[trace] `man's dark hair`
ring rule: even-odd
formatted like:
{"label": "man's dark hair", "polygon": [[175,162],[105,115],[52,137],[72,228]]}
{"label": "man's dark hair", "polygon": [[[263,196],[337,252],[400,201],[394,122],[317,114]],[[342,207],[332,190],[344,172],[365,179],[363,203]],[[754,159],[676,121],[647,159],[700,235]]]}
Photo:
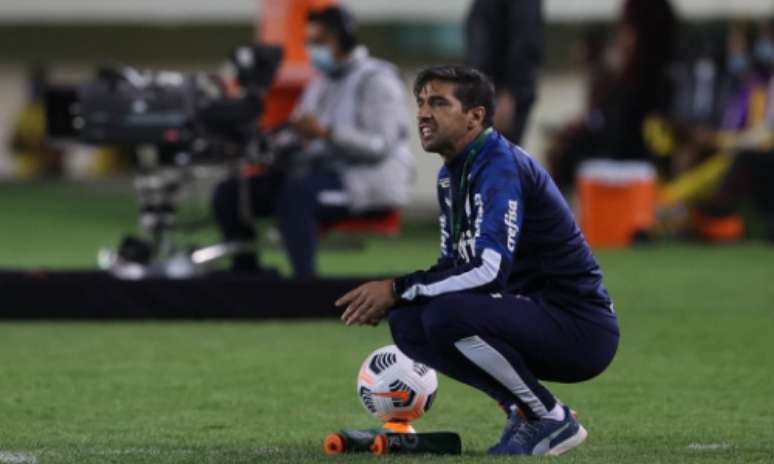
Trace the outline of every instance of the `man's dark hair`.
{"label": "man's dark hair", "polygon": [[356,34],[356,24],[353,16],[344,8],[337,6],[333,6],[322,9],[310,11],[307,16],[307,20],[321,25],[337,37],[338,44],[343,52],[348,53],[354,49],[359,43]]}
{"label": "man's dark hair", "polygon": [[454,96],[461,102],[463,109],[467,111],[474,107],[481,106],[485,108],[485,116],[483,122],[484,128],[493,125],[494,107],[494,85],[486,75],[474,68],[456,65],[439,65],[430,67],[420,71],[414,82],[413,90],[414,96],[418,96],[423,87],[432,80],[437,80],[455,84]]}

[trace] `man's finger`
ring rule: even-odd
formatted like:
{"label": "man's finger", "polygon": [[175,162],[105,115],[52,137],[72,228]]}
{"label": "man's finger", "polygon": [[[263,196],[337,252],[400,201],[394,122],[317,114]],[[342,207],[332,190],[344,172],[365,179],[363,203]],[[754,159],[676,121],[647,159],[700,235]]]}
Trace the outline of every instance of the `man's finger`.
{"label": "man's finger", "polygon": [[356,309],[356,306],[353,304],[349,304],[346,309],[342,314],[340,318],[340,319],[346,323],[347,323]]}
{"label": "man's finger", "polygon": [[363,308],[362,303],[358,305],[353,305],[349,311],[344,321],[346,325],[351,325],[354,323],[359,321],[362,317]]}
{"label": "man's finger", "polygon": [[348,325],[350,325],[354,315],[360,308],[367,297],[366,293],[358,293],[349,303],[341,318]]}
{"label": "man's finger", "polygon": [[360,308],[359,306],[352,306],[348,309],[348,313],[344,319],[345,324],[349,326],[350,325],[351,325],[357,321],[359,316]]}
{"label": "man's finger", "polygon": [[370,300],[367,295],[363,294],[354,302],[350,305],[351,311],[348,309],[349,314],[345,321],[346,324],[349,325],[356,322],[361,322],[365,313],[371,305]]}
{"label": "man's finger", "polygon": [[342,296],[337,299],[334,304],[338,307],[342,306],[350,302],[353,298],[355,293],[358,289],[355,289],[348,292]]}
{"label": "man's finger", "polygon": [[360,291],[362,287],[358,287],[352,290],[351,290],[337,300],[336,299],[335,306],[342,306],[352,301]]}
{"label": "man's finger", "polygon": [[370,300],[362,305],[356,317],[355,321],[360,325],[366,324],[368,320],[372,317],[371,313],[373,309],[373,305]]}

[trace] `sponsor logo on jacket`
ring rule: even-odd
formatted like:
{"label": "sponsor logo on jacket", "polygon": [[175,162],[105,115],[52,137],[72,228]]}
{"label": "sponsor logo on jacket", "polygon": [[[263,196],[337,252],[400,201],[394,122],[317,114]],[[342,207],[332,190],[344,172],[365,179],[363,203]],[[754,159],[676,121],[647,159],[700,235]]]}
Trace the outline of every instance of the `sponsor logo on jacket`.
{"label": "sponsor logo on jacket", "polygon": [[508,200],[508,210],[504,217],[504,222],[507,228],[507,246],[509,251],[514,252],[516,245],[516,237],[519,229],[517,224],[518,202],[515,200]]}

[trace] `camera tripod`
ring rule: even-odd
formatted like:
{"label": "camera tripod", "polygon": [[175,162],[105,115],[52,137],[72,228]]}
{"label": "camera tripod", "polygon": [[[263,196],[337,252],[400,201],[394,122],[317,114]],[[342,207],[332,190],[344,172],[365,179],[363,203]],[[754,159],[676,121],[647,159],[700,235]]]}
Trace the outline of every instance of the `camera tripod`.
{"label": "camera tripod", "polygon": [[176,236],[180,229],[196,227],[196,224],[180,224],[178,216],[184,185],[190,181],[194,169],[216,169],[212,167],[192,166],[190,154],[177,153],[170,164],[160,163],[161,158],[156,147],[149,146],[138,149],[140,172],[135,178],[133,185],[139,208],[139,225],[140,236],[126,235],[117,248],[103,248],[98,251],[97,261],[100,268],[119,278],[131,280],[150,278],[170,278],[183,279],[202,275],[212,270],[218,262],[237,253],[254,250],[255,242],[222,242],[203,247],[183,246],[177,242]]}

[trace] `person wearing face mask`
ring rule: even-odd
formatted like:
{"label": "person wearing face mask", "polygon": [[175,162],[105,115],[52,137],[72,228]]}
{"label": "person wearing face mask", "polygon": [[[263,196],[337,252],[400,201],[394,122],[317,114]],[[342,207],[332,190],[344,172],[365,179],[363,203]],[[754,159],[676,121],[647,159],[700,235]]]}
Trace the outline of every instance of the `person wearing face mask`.
{"label": "person wearing face mask", "polygon": [[767,68],[770,73],[774,64],[774,23],[761,25],[760,35],[754,47],[753,53],[757,61]]}
{"label": "person wearing face mask", "polygon": [[[774,174],[774,83],[772,76],[772,65],[774,61],[774,49],[770,24],[761,24],[757,30],[750,24],[738,24],[729,31],[726,62],[728,94],[723,103],[721,118],[718,129],[703,131],[703,141],[713,155],[695,168],[695,172],[714,161],[724,169],[718,169],[715,178],[708,178],[707,187],[698,198],[691,198],[687,202],[692,209],[694,226],[700,237],[712,240],[739,239],[744,231],[743,217],[740,213],[742,205],[746,202],[752,206],[748,214],[754,211],[758,213],[762,230],[768,240],[774,242],[774,185],[770,180]],[[738,225],[736,234],[729,237],[715,237],[707,233],[710,224],[733,221]]]}
{"label": "person wearing face mask", "polygon": [[[215,217],[227,242],[252,242],[256,235],[252,216],[275,216],[295,277],[310,277],[316,274],[315,259],[319,226],[349,217],[384,212],[405,205],[409,200],[414,174],[414,159],[409,147],[408,120],[403,84],[395,67],[386,61],[370,57],[366,47],[358,43],[353,16],[338,5],[309,13],[306,34],[307,49],[311,62],[320,74],[308,83],[290,118],[289,130],[298,140],[298,149],[282,158],[282,171],[248,178],[246,189],[240,187],[241,179],[230,179],[218,185],[213,200]],[[255,252],[236,254],[233,269],[243,271],[257,270],[259,266]],[[243,203],[249,204],[250,217],[243,213]],[[246,196],[249,202],[239,201]]]}

